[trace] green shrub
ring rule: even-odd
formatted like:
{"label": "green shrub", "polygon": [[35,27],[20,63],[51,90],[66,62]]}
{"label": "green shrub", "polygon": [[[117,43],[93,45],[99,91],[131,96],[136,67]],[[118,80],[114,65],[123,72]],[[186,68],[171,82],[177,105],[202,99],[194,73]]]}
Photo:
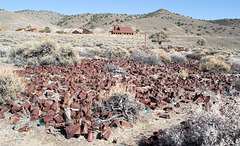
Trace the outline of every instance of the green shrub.
{"label": "green shrub", "polygon": [[4,103],[3,104],[11,100],[17,100],[21,92],[24,91],[25,87],[25,83],[24,83],[22,78],[18,77],[11,69],[6,69],[0,68],[0,103]]}

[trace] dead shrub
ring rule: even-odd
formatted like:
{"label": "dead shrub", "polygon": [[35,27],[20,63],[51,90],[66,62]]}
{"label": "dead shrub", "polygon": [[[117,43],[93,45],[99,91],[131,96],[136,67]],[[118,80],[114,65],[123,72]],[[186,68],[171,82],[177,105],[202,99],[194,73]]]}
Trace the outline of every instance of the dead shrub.
{"label": "dead shrub", "polygon": [[170,52],[169,54],[171,57],[171,61],[177,63],[186,63],[187,59],[185,58],[187,57],[178,52]]}
{"label": "dead shrub", "polygon": [[109,96],[106,100],[105,99],[104,106],[105,110],[109,112],[113,112],[113,115],[118,117],[129,122],[135,122],[138,118],[139,111],[141,110],[141,104],[133,100],[134,96],[125,89],[127,88],[120,84],[119,84],[116,86],[110,91]]}
{"label": "dead shrub", "polygon": [[168,54],[167,56],[167,53],[163,50],[154,49],[153,51],[152,49],[153,54],[158,56],[158,59],[162,61],[163,62],[171,62],[171,58]]}
{"label": "dead shrub", "polygon": [[130,53],[126,49],[118,47],[110,47],[106,49],[103,54],[103,57],[108,58],[120,58],[125,59],[129,57],[130,57]]}
{"label": "dead shrub", "polygon": [[159,60],[158,56],[153,54],[153,53],[148,51],[146,52],[140,50],[134,49],[136,50],[133,50],[132,54],[131,52],[130,60],[141,64],[156,65],[163,66],[163,62],[162,64],[161,60]]}
{"label": "dead shrub", "polygon": [[212,72],[221,73],[225,73],[229,71],[230,69],[230,65],[228,65],[228,64],[223,61],[225,60],[221,60],[214,56],[207,56],[203,58],[199,61],[199,69],[203,71]]}
{"label": "dead shrub", "polygon": [[17,100],[21,92],[24,91],[25,87],[25,84],[22,78],[18,77],[13,71],[12,69],[6,69],[0,68],[0,103],[4,103],[3,104],[11,100]]}
{"label": "dead shrub", "polygon": [[[168,134],[157,140],[155,144],[160,146],[165,145],[200,145],[239,145],[240,133],[240,109],[239,105],[235,104],[230,106],[231,105],[224,104],[226,105],[214,104],[209,111],[203,110],[203,108],[199,106],[194,108],[193,112],[191,115],[191,119],[189,122],[189,126],[187,129],[183,129],[181,125],[177,125],[173,126],[168,130]],[[181,124],[186,125],[186,121]]]}
{"label": "dead shrub", "polygon": [[77,50],[72,47],[71,45],[67,44],[60,45],[53,41],[51,41],[47,40],[40,43],[32,44],[26,44],[20,47],[16,50],[12,50],[12,51],[9,56],[9,61],[10,63],[14,63],[18,65],[23,65],[23,66],[27,64],[36,66],[38,65],[42,65],[63,66],[69,66],[73,65],[79,61],[79,56]]}

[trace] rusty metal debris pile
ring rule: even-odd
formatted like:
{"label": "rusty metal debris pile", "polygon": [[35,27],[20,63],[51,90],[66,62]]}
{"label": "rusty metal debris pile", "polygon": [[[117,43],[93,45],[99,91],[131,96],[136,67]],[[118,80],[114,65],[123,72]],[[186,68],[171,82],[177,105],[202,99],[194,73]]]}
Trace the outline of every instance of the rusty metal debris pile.
{"label": "rusty metal debris pile", "polygon": [[[199,71],[197,67],[191,64],[166,63],[165,66],[149,65],[139,64],[132,62],[128,59],[111,59],[107,60],[101,59],[83,59],[80,64],[75,64],[75,66],[65,67],[55,67],[47,65],[33,67],[28,65],[25,70],[20,70],[16,71],[18,75],[24,78],[27,82],[27,86],[26,90],[19,99],[19,102],[10,101],[5,105],[1,105],[0,118],[4,118],[7,111],[11,112],[11,119],[13,124],[17,124],[24,115],[30,116],[29,122],[42,121],[46,124],[46,130],[50,127],[64,131],[66,134],[66,138],[77,137],[81,135],[87,135],[87,140],[92,142],[95,137],[93,132],[98,131],[103,139],[107,140],[111,133],[111,127],[125,126],[128,127],[131,122],[136,120],[140,107],[137,102],[141,102],[146,108],[153,110],[158,107],[168,111],[170,111],[180,106],[179,102],[188,102],[192,100],[196,103],[202,104],[206,107],[211,106],[209,101],[211,97],[196,92],[196,89],[210,89],[216,93],[225,94],[229,94],[234,82],[238,78],[234,75],[225,75],[214,73],[208,73]],[[107,98],[110,90],[120,83],[123,84],[126,88],[134,97],[131,100],[126,94],[115,95],[108,99]],[[188,76],[185,80],[178,77],[178,73],[183,69],[188,69]],[[30,126],[27,125],[19,129],[19,132],[32,130]],[[174,102],[176,107],[168,106]],[[168,115],[162,117],[170,118]],[[119,77],[117,74],[121,74]]]}

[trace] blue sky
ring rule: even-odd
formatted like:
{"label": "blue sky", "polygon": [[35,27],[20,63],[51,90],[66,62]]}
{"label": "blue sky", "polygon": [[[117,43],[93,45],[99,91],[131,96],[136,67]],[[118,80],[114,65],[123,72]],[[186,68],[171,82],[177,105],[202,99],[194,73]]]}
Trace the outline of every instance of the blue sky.
{"label": "blue sky", "polygon": [[16,11],[29,9],[34,10],[47,10],[69,15],[77,14],[90,13],[107,13],[130,14],[142,14],[152,12],[162,8],[170,11],[176,13],[186,16],[192,17],[196,19],[201,19],[210,20],[228,18],[240,18],[240,0],[118,0],[120,1],[112,0],[1,0],[0,9],[3,9],[11,11]]}

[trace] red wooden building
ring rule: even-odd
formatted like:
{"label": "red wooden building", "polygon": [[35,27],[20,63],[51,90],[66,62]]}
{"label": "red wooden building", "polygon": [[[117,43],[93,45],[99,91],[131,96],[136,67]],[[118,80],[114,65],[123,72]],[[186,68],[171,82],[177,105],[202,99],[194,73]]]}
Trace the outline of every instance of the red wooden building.
{"label": "red wooden building", "polygon": [[112,30],[112,34],[120,34],[123,35],[121,34],[126,35],[134,35],[134,31],[130,28],[132,27],[123,27],[116,25],[114,26],[114,30]]}

